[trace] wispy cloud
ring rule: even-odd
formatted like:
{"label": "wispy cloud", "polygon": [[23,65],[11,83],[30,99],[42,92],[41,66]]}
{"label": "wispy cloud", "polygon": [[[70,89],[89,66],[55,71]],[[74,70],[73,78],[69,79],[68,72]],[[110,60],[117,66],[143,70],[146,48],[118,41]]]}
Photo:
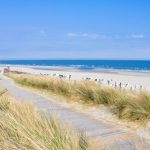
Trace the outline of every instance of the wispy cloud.
{"label": "wispy cloud", "polygon": [[106,39],[109,37],[107,35],[94,33],[77,33],[71,32],[66,35],[71,38],[79,37],[77,38],[82,38],[95,39]]}
{"label": "wispy cloud", "polygon": [[87,33],[75,33],[71,32],[67,34],[67,36],[72,38],[75,37],[87,37],[91,36]]}
{"label": "wispy cloud", "polygon": [[111,35],[107,34],[91,33],[77,33],[71,32],[66,35],[70,38],[81,38],[79,39],[83,38],[86,39],[101,40],[106,40],[104,39],[111,40],[115,40],[126,39],[130,39],[128,38],[133,39],[144,39],[145,37],[145,35],[143,34],[135,34],[125,35],[113,34]]}
{"label": "wispy cloud", "polygon": [[142,34],[132,34],[130,37],[134,39],[144,39],[146,37]]}
{"label": "wispy cloud", "polygon": [[69,37],[76,37],[77,35],[78,34],[74,33],[71,32],[66,35]]}

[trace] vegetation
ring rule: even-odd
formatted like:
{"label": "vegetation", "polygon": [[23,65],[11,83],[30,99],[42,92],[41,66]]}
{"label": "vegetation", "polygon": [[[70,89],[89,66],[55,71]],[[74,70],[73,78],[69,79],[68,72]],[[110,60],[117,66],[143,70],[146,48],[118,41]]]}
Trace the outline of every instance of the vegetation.
{"label": "vegetation", "polygon": [[6,75],[13,79],[18,83],[22,85],[28,86],[39,89],[43,89],[66,97],[73,100],[81,100],[86,103],[101,104],[107,105],[110,106],[114,106],[114,112],[119,118],[126,119],[134,121],[138,121],[146,123],[149,120],[150,116],[150,93],[141,91],[137,92],[128,90],[122,90],[100,85],[95,83],[96,82],[88,81],[70,81],[65,79],[51,78],[46,76],[34,75],[16,74],[11,73]]}
{"label": "vegetation", "polygon": [[1,96],[0,97],[0,149],[4,149],[7,150],[11,149],[16,150],[20,149],[25,150],[79,150],[83,150],[92,149],[89,145],[85,136],[76,132],[70,128],[70,130],[66,127],[67,125],[63,126],[58,119],[54,118],[49,118],[44,112],[40,112],[30,104],[22,103],[12,100],[5,94]]}

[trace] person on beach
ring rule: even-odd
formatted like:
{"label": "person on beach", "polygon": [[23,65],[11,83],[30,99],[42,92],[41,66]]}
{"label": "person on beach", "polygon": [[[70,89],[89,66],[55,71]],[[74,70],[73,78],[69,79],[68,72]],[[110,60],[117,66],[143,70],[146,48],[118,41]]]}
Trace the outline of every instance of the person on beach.
{"label": "person on beach", "polygon": [[71,79],[71,75],[69,75],[69,81]]}
{"label": "person on beach", "polygon": [[108,79],[107,82],[108,86],[110,83],[110,81]]}
{"label": "person on beach", "polygon": [[119,87],[121,90],[122,86],[121,81],[119,84]]}
{"label": "person on beach", "polygon": [[97,79],[93,80],[96,82],[97,82]]}
{"label": "person on beach", "polygon": [[143,85],[140,85],[140,89],[141,91],[143,87],[141,86]]}

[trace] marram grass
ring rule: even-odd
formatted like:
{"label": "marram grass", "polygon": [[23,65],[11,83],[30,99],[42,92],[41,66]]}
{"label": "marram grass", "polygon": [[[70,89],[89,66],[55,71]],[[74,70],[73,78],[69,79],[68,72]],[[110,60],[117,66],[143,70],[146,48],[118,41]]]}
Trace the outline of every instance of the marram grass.
{"label": "marram grass", "polygon": [[91,81],[71,81],[64,79],[55,78],[51,78],[46,76],[34,75],[29,75],[21,74],[21,75],[11,73],[6,75],[13,79],[18,83],[22,85],[29,86],[38,89],[43,89],[54,93],[60,95],[64,96],[70,99],[82,100],[83,102],[88,103],[98,104],[102,104],[115,107],[114,112],[119,118],[126,119],[133,121],[137,121],[146,123],[150,118],[150,93],[141,91],[139,92],[133,92],[129,90],[121,90],[113,88],[107,86],[103,86],[95,83]]}
{"label": "marram grass", "polygon": [[85,150],[92,149],[92,148],[88,143],[87,139],[84,135],[77,132],[70,127],[71,126],[67,127],[68,125],[64,125],[55,117],[49,117],[43,112],[37,111],[37,110],[33,105],[19,102],[10,99],[7,95],[4,95],[0,97],[0,149],[7,150],[19,150],[17,149],[24,150]]}

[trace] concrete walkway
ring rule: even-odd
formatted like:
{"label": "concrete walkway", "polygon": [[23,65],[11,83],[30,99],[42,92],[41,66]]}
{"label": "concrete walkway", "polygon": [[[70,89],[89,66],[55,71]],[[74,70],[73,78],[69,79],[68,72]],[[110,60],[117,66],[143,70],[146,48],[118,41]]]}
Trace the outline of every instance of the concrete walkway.
{"label": "concrete walkway", "polygon": [[144,150],[149,150],[150,146],[145,140],[130,132],[126,129],[124,129],[121,127],[112,125],[109,123],[104,122],[92,119],[87,116],[86,116],[81,113],[76,112],[72,110],[65,108],[56,103],[51,99],[53,98],[48,98],[44,97],[39,94],[21,87],[17,86],[12,80],[7,78],[8,77],[2,77],[1,81],[0,79],[0,84],[4,87],[8,89],[10,93],[16,100],[33,102],[38,108],[46,110],[46,112],[50,114],[50,115],[55,114],[56,114],[64,121],[68,121],[72,124],[78,129],[85,132],[87,136],[91,137],[92,138],[96,138],[100,140],[107,148],[123,150],[131,150],[135,149]]}

